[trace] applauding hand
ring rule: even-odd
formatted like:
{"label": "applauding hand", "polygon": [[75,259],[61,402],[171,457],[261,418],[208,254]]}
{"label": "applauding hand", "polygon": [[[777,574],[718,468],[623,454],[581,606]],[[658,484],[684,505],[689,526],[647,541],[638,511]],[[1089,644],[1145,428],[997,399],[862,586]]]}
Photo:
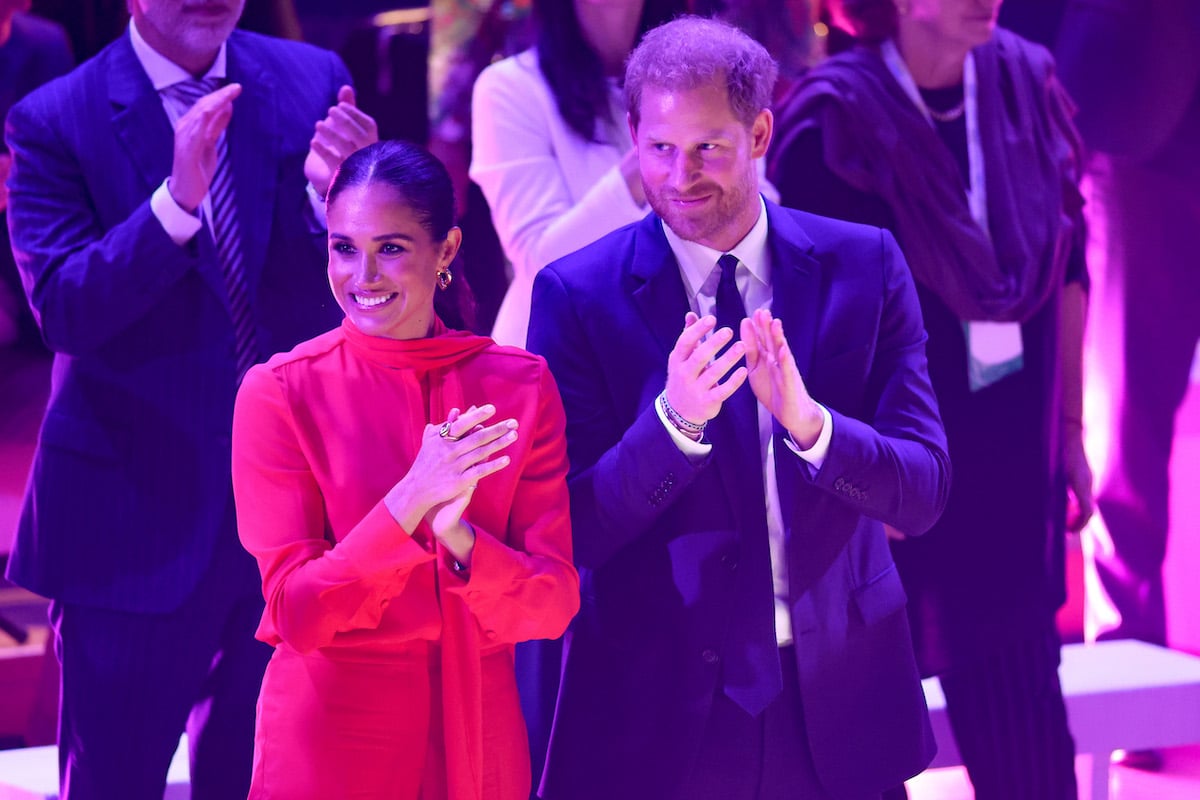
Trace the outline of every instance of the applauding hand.
{"label": "applauding hand", "polygon": [[375,120],[357,107],[354,90],[349,86],[344,86],[338,91],[338,103],[330,108],[325,119],[317,122],[304,167],[305,176],[323,199],[326,195],[333,174],[347,156],[361,148],[378,141],[378,130]]}
{"label": "applauding hand", "polygon": [[823,425],[823,415],[818,405],[809,395],[783,332],[782,321],[773,318],[769,310],[759,309],[741,322],[741,340],[745,348],[746,361],[751,389],[759,402],[771,413],[790,434],[794,442],[803,449],[811,448],[819,436]]}
{"label": "applauding hand", "polygon": [[425,425],[419,450],[410,470],[393,488],[384,499],[385,504],[399,524],[408,531],[414,531],[422,520],[428,523],[435,537],[462,564],[469,565],[474,542],[474,531],[461,520],[479,480],[508,466],[510,458],[499,453],[516,441],[518,423],[511,418],[487,426],[483,424],[496,413],[495,407],[488,404],[478,408],[473,406],[460,413],[458,409],[451,410],[445,423]]}
{"label": "applauding hand", "polygon": [[242,91],[241,84],[231,83],[198,99],[175,124],[173,165],[168,184],[168,192],[179,206],[190,213],[195,213],[208,193],[218,165],[218,142],[231,121],[234,101]]}
{"label": "applauding hand", "polygon": [[701,318],[689,311],[685,318],[685,326],[669,356],[666,389],[667,402],[683,419],[700,426],[716,416],[723,404],[745,381],[747,373],[746,367],[738,367],[730,374],[731,370],[744,354],[743,344],[738,341],[727,347],[734,334],[728,327],[713,331],[717,320],[711,315]]}

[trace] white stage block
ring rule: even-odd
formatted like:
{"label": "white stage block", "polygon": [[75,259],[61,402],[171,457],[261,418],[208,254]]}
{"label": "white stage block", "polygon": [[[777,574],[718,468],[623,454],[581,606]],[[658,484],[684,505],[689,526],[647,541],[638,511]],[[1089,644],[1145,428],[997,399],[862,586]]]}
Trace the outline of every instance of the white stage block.
{"label": "white stage block", "polygon": [[[0,800],[58,800],[58,777],[57,746],[46,746],[0,751]],[[187,738],[184,734],[170,765],[164,800],[189,800],[190,792]]]}
{"label": "white stage block", "polygon": [[[1200,658],[1134,640],[1065,645],[1059,672],[1076,752],[1093,754],[1092,800],[1106,800],[1108,789],[1110,754],[1117,749],[1135,750],[1176,746],[1200,742]],[[938,751],[930,768],[961,765],[961,757],[956,748],[945,710],[945,699],[936,677],[923,681]]]}

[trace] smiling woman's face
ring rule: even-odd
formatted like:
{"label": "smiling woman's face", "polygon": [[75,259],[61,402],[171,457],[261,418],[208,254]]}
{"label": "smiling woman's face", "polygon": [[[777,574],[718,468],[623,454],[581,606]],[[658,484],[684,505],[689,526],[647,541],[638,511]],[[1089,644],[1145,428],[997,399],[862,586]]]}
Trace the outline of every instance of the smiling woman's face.
{"label": "smiling woman's face", "polygon": [[327,208],[328,224],[329,282],[336,300],[347,316],[365,334],[397,339],[414,339],[428,335],[434,316],[433,298],[437,283],[436,274],[453,260],[461,239],[460,229],[452,228],[444,241],[435,241],[399,193],[385,183],[369,183],[346,188]]}

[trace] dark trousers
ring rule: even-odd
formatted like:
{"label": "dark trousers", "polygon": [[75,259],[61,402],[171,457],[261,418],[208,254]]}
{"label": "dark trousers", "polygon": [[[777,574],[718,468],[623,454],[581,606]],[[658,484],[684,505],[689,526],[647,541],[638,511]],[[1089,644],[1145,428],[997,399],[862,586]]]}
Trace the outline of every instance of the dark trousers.
{"label": "dark trousers", "polygon": [[207,574],[179,610],[165,614],[140,614],[55,602],[49,609],[61,666],[59,762],[63,800],[162,800],[169,763],[185,728],[189,736],[192,797],[196,800],[243,798],[248,794],[252,758],[255,708],[262,676],[272,648],[253,639],[264,606],[251,559],[232,539],[218,546]]}
{"label": "dark trousers", "polygon": [[870,798],[835,798],[826,791],[817,777],[808,742],[800,693],[794,649],[786,646],[780,652],[783,669],[783,692],[758,718],[752,717],[718,691],[695,766],[678,795],[679,800],[878,800],[878,796]]}
{"label": "dark trousers", "polygon": [[1200,187],[1187,171],[1177,174],[1161,167],[1144,167],[1096,154],[1089,167],[1090,187],[1088,202],[1093,260],[1087,359],[1089,395],[1087,429],[1102,434],[1089,436],[1091,462],[1096,471],[1098,516],[1085,531],[1085,553],[1096,580],[1087,581],[1088,638],[1112,639],[1133,638],[1164,645],[1167,637],[1162,570],[1168,547],[1169,468],[1178,410],[1188,390],[1189,373],[1200,332],[1200,275],[1195,254],[1200,242]]}
{"label": "dark trousers", "polygon": [[949,721],[978,800],[1074,800],[1077,796],[1074,762],[1075,748],[1068,726],[1058,673],[1061,643],[1051,620],[1044,628],[987,661],[940,676]]}

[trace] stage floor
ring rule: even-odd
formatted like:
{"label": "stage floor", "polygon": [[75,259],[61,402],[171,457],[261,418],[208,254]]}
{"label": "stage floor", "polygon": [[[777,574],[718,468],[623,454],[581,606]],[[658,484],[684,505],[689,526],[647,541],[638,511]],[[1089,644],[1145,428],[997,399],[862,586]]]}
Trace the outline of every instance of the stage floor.
{"label": "stage floor", "polygon": [[[1200,796],[1200,745],[1164,750],[1164,769],[1159,772],[1144,772],[1115,765],[1111,771],[1109,800],[1194,800]],[[972,800],[973,796],[964,767],[928,770],[908,783],[910,800]],[[1076,762],[1076,773],[1080,789],[1079,800],[1090,800],[1090,756],[1080,756]]]}

